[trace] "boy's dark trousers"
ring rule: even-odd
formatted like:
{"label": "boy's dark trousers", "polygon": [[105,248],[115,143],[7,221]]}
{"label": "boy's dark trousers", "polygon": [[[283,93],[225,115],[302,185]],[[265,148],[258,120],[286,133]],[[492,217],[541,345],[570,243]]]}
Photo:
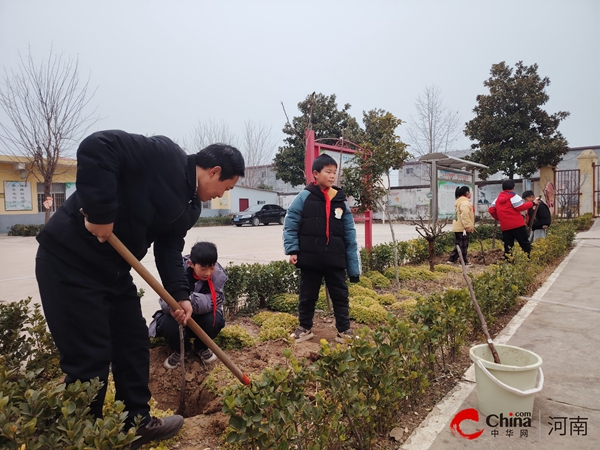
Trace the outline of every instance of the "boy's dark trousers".
{"label": "boy's dark trousers", "polygon": [[[168,344],[172,351],[180,352],[180,348],[179,325],[175,319],[169,314],[165,313],[157,319],[157,336],[164,336]],[[215,319],[212,313],[202,314],[192,314],[192,318],[205,332],[211,339],[215,339],[225,325],[225,321],[221,312],[217,311]],[[194,345],[196,351],[205,351],[208,347],[186,326],[184,329],[184,336],[185,350],[189,351],[191,348],[190,338],[196,337]]]}
{"label": "boy's dark trousers", "polygon": [[511,252],[514,245],[515,239],[519,244],[522,250],[529,256],[531,249],[531,245],[525,224],[521,227],[516,228],[510,230],[502,231],[502,239],[504,243],[504,247],[505,255],[509,255]]}
{"label": "boy's dark trousers", "polygon": [[305,269],[301,269],[299,303],[299,320],[300,326],[308,330],[312,328],[316,302],[317,302],[322,280],[324,278],[333,306],[336,323],[336,327],[339,332],[344,332],[350,328],[348,293],[348,288],[346,282],[346,271],[343,269],[334,269],[325,272]]}
{"label": "boy's dark trousers", "polygon": [[40,246],[36,258],[36,275],[46,320],[60,354],[60,367],[66,375],[65,382],[69,385],[77,380],[88,381],[98,376],[104,385],[90,406],[93,417],[102,417],[102,408],[105,398],[110,366],[114,378],[117,400],[123,401],[129,414],[127,420],[130,425],[137,414],[142,415],[144,425],[150,418],[148,403],[151,397],[149,386],[149,346],[148,329],[141,310],[140,299],[130,274],[126,273],[116,279],[109,280],[94,276],[68,264]]}

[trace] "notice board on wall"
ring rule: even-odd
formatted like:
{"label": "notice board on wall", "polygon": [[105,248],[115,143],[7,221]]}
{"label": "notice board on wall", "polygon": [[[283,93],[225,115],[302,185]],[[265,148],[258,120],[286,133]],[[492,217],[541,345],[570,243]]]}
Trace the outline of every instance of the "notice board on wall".
{"label": "notice board on wall", "polygon": [[18,181],[4,181],[5,203],[5,211],[32,211],[31,182]]}

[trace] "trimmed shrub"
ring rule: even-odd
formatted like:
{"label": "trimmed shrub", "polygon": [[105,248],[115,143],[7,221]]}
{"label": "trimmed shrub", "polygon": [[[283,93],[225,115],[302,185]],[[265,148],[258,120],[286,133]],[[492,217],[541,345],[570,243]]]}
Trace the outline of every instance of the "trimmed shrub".
{"label": "trimmed shrub", "polygon": [[387,278],[381,273],[377,271],[370,271],[365,274],[365,276],[372,281],[372,287],[381,289],[385,289],[391,287],[391,281]]}
{"label": "trimmed shrub", "polygon": [[254,345],[255,341],[245,329],[238,325],[233,325],[231,326],[225,326],[214,340],[216,344],[222,348],[227,350],[240,349]]}
{"label": "trimmed shrub", "polygon": [[417,300],[415,299],[409,299],[402,301],[393,303],[390,307],[392,310],[405,312],[406,313],[411,313],[415,308],[417,304]]}
{"label": "trimmed shrub", "polygon": [[50,334],[47,330],[46,322],[41,313],[41,306],[36,303],[30,309],[31,297],[17,302],[0,303],[0,367],[10,372],[15,376],[29,372],[35,373],[41,380],[50,380],[60,376],[62,372],[59,366],[59,353]]}
{"label": "trimmed shrub", "polygon": [[42,229],[43,229],[44,225],[32,225],[16,224],[11,226],[8,232],[8,236],[37,236]]}
{"label": "trimmed shrub", "polygon": [[447,273],[452,272],[457,273],[462,271],[460,268],[452,266],[448,264],[439,264],[434,266],[435,273],[436,272]]}
{"label": "trimmed shrub", "polygon": [[385,323],[388,314],[384,307],[375,300],[369,297],[355,297],[350,300],[350,318],[354,320],[355,322],[365,324],[380,324]]}
{"label": "trimmed shrub", "polygon": [[368,289],[372,289],[374,287],[373,285],[373,281],[369,278],[368,277],[363,275],[362,277],[361,275],[359,282],[357,283],[356,284],[363,287]]}
{"label": "trimmed shrub", "polygon": [[392,294],[384,294],[377,297],[378,302],[382,305],[388,305],[388,306],[393,304],[397,301],[395,296]]}
{"label": "trimmed shrub", "polygon": [[378,295],[374,290],[365,288],[361,286],[359,286],[355,284],[351,284],[348,286],[349,296],[350,298],[358,296],[366,296],[375,299]]}
{"label": "trimmed shrub", "polygon": [[[440,275],[423,268],[419,267],[412,267],[404,266],[398,268],[399,281],[417,280],[426,281],[435,279]],[[384,274],[387,278],[391,280],[395,280],[395,268],[391,267],[386,270]]]}
{"label": "trimmed shrub", "polygon": [[298,308],[299,298],[297,294],[292,294],[286,293],[276,295],[270,298],[267,303],[269,309],[276,311],[288,313],[298,313]]}

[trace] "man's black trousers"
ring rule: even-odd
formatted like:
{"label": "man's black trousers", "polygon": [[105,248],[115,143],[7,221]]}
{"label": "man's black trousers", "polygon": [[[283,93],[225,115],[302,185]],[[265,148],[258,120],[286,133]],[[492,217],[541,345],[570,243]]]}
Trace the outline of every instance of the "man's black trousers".
{"label": "man's black trousers", "polygon": [[342,333],[350,328],[348,289],[346,281],[346,271],[342,269],[326,271],[317,271],[301,269],[299,303],[299,324],[306,329],[312,329],[316,302],[317,302],[322,280],[325,279],[325,283],[330,295],[333,307],[337,330]]}
{"label": "man's black trousers", "polygon": [[142,314],[140,300],[131,276],[128,272],[111,281],[92,276],[57,258],[43,247],[39,247],[36,259],[36,274],[44,312],[51,334],[60,353],[60,365],[66,376],[65,383],[71,383],[77,380],[86,381],[98,377],[104,386],[91,406],[91,413],[96,417],[101,417],[110,367],[113,374],[117,400],[123,401],[129,414],[127,422],[131,424],[136,415],[141,414],[143,425],[150,419],[148,402],[152,396],[148,386],[149,378],[149,340],[146,322]]}
{"label": "man's black trousers", "polygon": [[502,238],[504,245],[505,254],[507,255],[511,253],[515,240],[518,242],[521,248],[528,256],[531,250],[531,245],[527,231],[526,227],[522,226],[517,228],[504,231],[502,231]]}

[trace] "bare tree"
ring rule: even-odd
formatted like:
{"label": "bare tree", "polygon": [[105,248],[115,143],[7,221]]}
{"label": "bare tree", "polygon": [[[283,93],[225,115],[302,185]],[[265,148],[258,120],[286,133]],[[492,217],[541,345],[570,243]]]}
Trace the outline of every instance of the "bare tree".
{"label": "bare tree", "polygon": [[260,175],[258,171],[250,169],[255,166],[259,166],[268,164],[272,162],[277,146],[277,140],[272,134],[272,129],[268,127],[263,123],[256,123],[248,119],[244,125],[243,142],[240,150],[244,156],[246,166],[251,170],[247,170],[246,175],[243,180],[243,185],[256,188],[265,181]]}
{"label": "bare tree", "polygon": [[[46,198],[50,196],[52,181],[56,171],[60,157],[68,156],[73,146],[98,119],[95,115],[96,109],[88,113],[87,108],[95,92],[88,96],[89,78],[83,83],[79,80],[79,59],[64,58],[62,54],[57,55],[50,50],[48,58],[36,64],[30,50],[26,58],[19,54],[20,64],[16,71],[4,71],[3,84],[0,88],[0,105],[8,117],[8,123],[0,123],[0,139],[12,155],[30,157],[32,167],[28,169],[44,186],[44,194]],[[45,222],[50,218],[50,208],[45,210]],[[33,171],[33,167],[37,168],[37,173]]]}
{"label": "bare tree", "polygon": [[211,144],[218,143],[223,143],[235,146],[237,141],[235,134],[230,129],[227,123],[223,121],[218,122],[218,121],[211,119],[206,119],[208,120],[198,122],[193,132],[192,139],[192,148],[190,151],[196,152],[206,147]]}
{"label": "bare tree", "polygon": [[416,115],[410,117],[407,128],[408,140],[411,147],[411,151],[421,156],[429,153],[444,152],[451,150],[451,146],[458,138],[461,131],[458,113],[443,105],[443,100],[438,87],[434,85],[428,85],[423,93],[418,95],[415,105],[416,109]]}
{"label": "bare tree", "polygon": [[435,242],[443,232],[443,228],[447,225],[449,219],[434,221],[431,219],[426,223],[423,217],[419,216],[418,221],[411,221],[411,224],[415,225],[415,229],[428,243],[428,256],[430,271],[433,272],[435,268]]}

